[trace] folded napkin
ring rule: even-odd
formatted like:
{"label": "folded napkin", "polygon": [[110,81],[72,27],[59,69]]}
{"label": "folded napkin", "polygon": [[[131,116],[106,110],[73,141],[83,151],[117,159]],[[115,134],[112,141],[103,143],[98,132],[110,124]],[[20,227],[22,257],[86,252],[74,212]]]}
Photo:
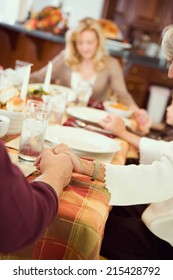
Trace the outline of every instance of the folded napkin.
{"label": "folded napkin", "polygon": [[18,158],[18,154],[15,153],[11,151],[11,152],[9,151],[8,153],[11,160],[15,165],[17,165],[22,172],[25,176],[26,177],[30,175],[31,174],[36,171],[36,167],[27,162],[25,163],[20,162]]}
{"label": "folded napkin", "polygon": [[20,137],[16,137],[16,138],[9,141],[5,143],[5,146],[9,148],[11,148],[16,150],[20,149],[19,148]]}

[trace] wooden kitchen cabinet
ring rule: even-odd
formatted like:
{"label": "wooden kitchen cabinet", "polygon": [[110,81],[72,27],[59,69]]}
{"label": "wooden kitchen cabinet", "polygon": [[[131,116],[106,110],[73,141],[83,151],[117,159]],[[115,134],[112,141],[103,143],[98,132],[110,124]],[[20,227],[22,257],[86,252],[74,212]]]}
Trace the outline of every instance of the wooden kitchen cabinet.
{"label": "wooden kitchen cabinet", "polygon": [[146,108],[148,101],[150,85],[156,85],[166,87],[172,89],[172,81],[167,76],[167,71],[166,64],[163,68],[159,63],[159,58],[155,57],[147,57],[147,53],[146,51],[149,43],[153,42],[160,45],[161,34],[163,27],[171,23],[173,19],[173,1],[171,0],[107,0],[104,5],[102,17],[112,20],[118,25],[123,35],[124,39],[128,40],[133,46],[129,56],[127,58],[124,67],[124,71],[127,87],[137,104],[141,107]]}
{"label": "wooden kitchen cabinet", "polygon": [[36,30],[30,31],[26,30],[22,25],[16,24],[12,25],[4,23],[0,23],[0,41],[3,42],[0,46],[0,64],[5,68],[14,68],[16,60],[20,60],[32,63],[32,72],[39,69],[48,63],[49,59],[50,60],[63,50],[65,46],[65,41],[64,37],[56,36],[50,33]]}
{"label": "wooden kitchen cabinet", "polygon": [[136,0],[132,0],[134,3],[134,14],[132,20],[132,24],[137,24],[141,26],[145,26],[145,28],[149,28],[153,29],[159,27],[157,26],[161,27],[171,21],[172,15],[172,0],[163,0],[165,1],[159,0],[144,0],[140,1]]}
{"label": "wooden kitchen cabinet", "polygon": [[109,1],[105,1],[105,5],[103,9],[103,13],[102,16],[109,19],[115,21],[124,35],[125,39],[132,41],[132,37],[134,34],[134,30],[141,31],[147,33],[151,35],[155,41],[159,40],[161,31],[165,25],[169,25],[172,21],[173,15],[173,0],[139,0],[111,0]]}
{"label": "wooden kitchen cabinet", "polygon": [[125,77],[126,83],[128,90],[131,94],[136,102],[139,106],[140,107],[145,108],[147,107],[148,99],[150,91],[150,86],[152,85],[156,85],[169,88],[172,89],[172,80],[168,78],[166,69],[156,68],[145,66],[143,66],[139,64],[133,64],[125,73]]}
{"label": "wooden kitchen cabinet", "polygon": [[149,87],[147,78],[138,76],[139,75],[132,75],[130,74],[126,76],[126,83],[128,90],[131,94],[133,97],[133,98],[139,107],[144,108],[146,107],[148,98],[148,93],[149,95],[148,89]]}

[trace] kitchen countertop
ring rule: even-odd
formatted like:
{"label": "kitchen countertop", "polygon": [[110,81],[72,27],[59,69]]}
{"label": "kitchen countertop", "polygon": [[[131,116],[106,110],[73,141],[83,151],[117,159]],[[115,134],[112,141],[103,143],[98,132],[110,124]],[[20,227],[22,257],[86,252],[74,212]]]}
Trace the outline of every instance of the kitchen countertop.
{"label": "kitchen countertop", "polygon": [[42,39],[54,42],[62,43],[65,44],[65,38],[63,36],[55,35],[53,33],[45,31],[37,30],[30,30],[26,29],[24,25],[19,23],[12,24],[1,22],[0,23],[0,27],[8,29],[15,31],[24,33],[24,34],[28,35]]}
{"label": "kitchen countertop", "polygon": [[[112,45],[110,48],[109,44],[107,47],[110,54],[117,57],[122,58],[125,62],[126,66],[126,70],[128,70],[131,66],[135,64],[142,65],[148,67],[160,69],[164,71],[167,71],[167,65],[165,60],[159,60],[159,58],[155,57],[149,57],[144,55],[140,55],[136,53],[133,51],[133,47],[130,49],[118,49]],[[52,42],[56,42],[61,44],[65,44],[65,40],[64,36],[54,35],[53,33],[45,31],[37,30],[30,30],[26,29],[24,25],[20,23],[11,24],[3,22],[0,22],[0,27],[7,29],[12,30],[23,33],[30,36],[35,37]]]}
{"label": "kitchen countertop", "polygon": [[126,71],[133,65],[135,64],[144,66],[156,69],[160,69],[166,72],[167,72],[168,68],[166,61],[160,59],[156,57],[151,57],[144,55],[140,55],[136,53],[133,49],[129,50],[115,51],[117,50],[109,49],[109,53],[112,55],[123,59],[126,65]]}

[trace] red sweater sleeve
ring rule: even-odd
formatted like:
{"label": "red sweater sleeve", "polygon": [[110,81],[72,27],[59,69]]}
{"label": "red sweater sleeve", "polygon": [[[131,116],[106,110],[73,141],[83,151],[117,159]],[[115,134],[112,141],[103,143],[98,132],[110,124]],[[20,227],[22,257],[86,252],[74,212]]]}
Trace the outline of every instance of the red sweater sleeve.
{"label": "red sweater sleeve", "polygon": [[35,182],[29,183],[18,167],[11,163],[3,143],[0,140],[0,251],[8,252],[16,250],[36,240],[41,233],[50,223],[56,214],[58,206],[58,201],[57,196],[52,187],[45,183],[41,182]]}

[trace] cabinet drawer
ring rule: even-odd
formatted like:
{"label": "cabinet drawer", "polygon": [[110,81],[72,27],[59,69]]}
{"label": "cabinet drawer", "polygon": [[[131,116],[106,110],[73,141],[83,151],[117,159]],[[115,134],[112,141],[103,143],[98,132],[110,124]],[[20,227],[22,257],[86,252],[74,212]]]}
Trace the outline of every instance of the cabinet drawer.
{"label": "cabinet drawer", "polygon": [[134,65],[129,69],[129,73],[133,75],[140,75],[145,76],[149,75],[150,71],[150,69],[145,67],[142,67],[138,65]]}
{"label": "cabinet drawer", "polygon": [[167,72],[162,71],[160,70],[154,69],[152,72],[152,74],[150,80],[150,85],[151,83],[160,85],[168,87],[171,87],[172,89],[172,80],[168,78],[168,76]]}
{"label": "cabinet drawer", "polygon": [[145,79],[132,75],[128,75],[128,77],[126,79],[126,83],[128,90],[131,94],[138,106],[144,108],[146,104],[146,100],[148,96],[148,83],[147,79]]}

